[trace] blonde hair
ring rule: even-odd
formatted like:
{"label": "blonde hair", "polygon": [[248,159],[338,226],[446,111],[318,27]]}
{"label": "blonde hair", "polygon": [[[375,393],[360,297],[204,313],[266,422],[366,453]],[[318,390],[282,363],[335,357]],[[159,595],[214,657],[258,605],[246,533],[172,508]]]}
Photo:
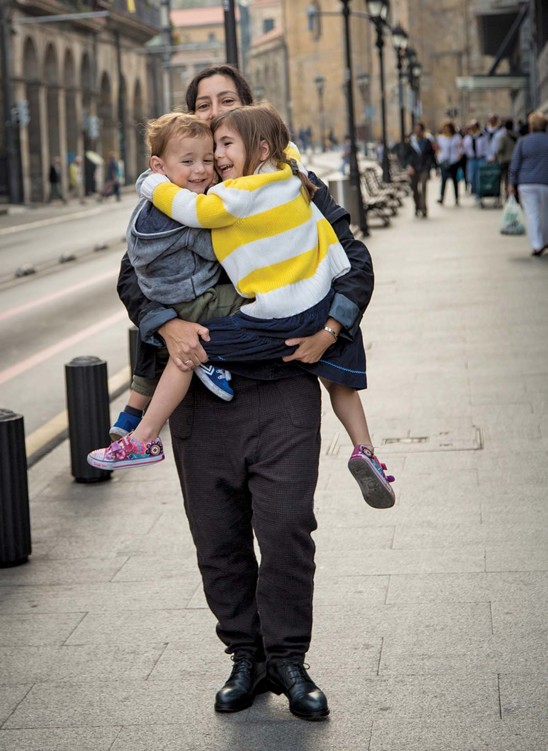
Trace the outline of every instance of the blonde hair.
{"label": "blonde hair", "polygon": [[289,164],[294,174],[300,178],[308,198],[312,197],[317,189],[309,179],[299,169],[296,161],[287,157],[285,151],[289,142],[289,132],[281,117],[274,107],[268,103],[244,106],[227,111],[214,118],[211,123],[211,129],[214,134],[221,125],[225,125],[238,133],[243,142],[246,155],[243,171],[245,175],[253,174],[259,163],[260,143],[265,140],[269,148],[270,154],[269,158],[277,167],[281,164]]}
{"label": "blonde hair", "polygon": [[540,111],[535,111],[529,114],[528,119],[529,126],[531,131],[545,131],[547,122],[545,115]]}
{"label": "blonde hair", "polygon": [[170,141],[174,138],[212,138],[212,133],[209,124],[193,115],[179,112],[171,112],[149,121],[146,130],[146,142],[151,156],[162,157]]}

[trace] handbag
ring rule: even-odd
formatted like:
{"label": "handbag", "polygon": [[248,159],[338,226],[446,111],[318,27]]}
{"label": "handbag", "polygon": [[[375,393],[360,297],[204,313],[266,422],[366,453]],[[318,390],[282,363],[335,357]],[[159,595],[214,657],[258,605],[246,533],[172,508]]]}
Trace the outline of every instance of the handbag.
{"label": "handbag", "polygon": [[500,230],[501,234],[514,235],[521,235],[525,233],[525,227],[523,210],[517,201],[514,195],[510,195],[503,208]]}

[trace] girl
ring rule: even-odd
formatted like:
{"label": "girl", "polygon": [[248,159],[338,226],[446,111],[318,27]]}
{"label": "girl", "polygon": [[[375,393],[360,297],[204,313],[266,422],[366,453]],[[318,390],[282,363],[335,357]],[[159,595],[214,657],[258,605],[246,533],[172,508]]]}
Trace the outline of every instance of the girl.
{"label": "girl", "polygon": [[[232,316],[208,322],[209,341],[202,343],[210,360],[218,363],[287,357],[287,345],[296,345],[299,337],[316,335],[301,366],[321,377],[330,394],[335,413],[343,423],[355,446],[349,465],[366,501],[375,508],[392,507],[396,499],[381,465],[375,457],[362,405],[356,389],[365,388],[365,355],[360,335],[351,342],[337,339],[341,325],[328,315],[333,294],[331,282],[348,271],[350,263],[329,224],[310,200],[315,188],[284,151],[289,140],[287,128],[277,113],[267,104],[233,110],[213,120],[216,167],[224,182],[212,188],[207,195],[197,195],[173,185],[160,169],[144,181],[140,192],[170,217],[188,226],[212,228],[213,249],[239,294],[251,300]],[[169,360],[147,413],[135,431],[110,447],[92,452],[87,459],[95,467],[114,469],[161,461],[164,457],[159,434],[163,424],[188,391],[191,373],[183,373]],[[324,358],[326,338],[332,343]]]}

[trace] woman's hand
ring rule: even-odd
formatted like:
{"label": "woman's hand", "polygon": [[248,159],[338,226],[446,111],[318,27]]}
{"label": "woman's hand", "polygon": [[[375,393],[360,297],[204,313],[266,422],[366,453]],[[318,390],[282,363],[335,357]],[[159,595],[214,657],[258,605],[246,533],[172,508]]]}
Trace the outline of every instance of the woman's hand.
{"label": "woman's hand", "polygon": [[334,344],[334,339],[331,333],[324,330],[320,330],[316,334],[306,337],[288,339],[284,342],[288,346],[297,346],[296,351],[291,355],[282,358],[284,362],[288,362],[296,360],[305,363],[314,363],[320,360],[327,349]]}
{"label": "woman's hand", "polygon": [[200,324],[176,319],[172,319],[164,324],[158,331],[164,340],[170,356],[173,361],[182,372],[187,372],[207,361],[207,355],[199,340],[210,341],[208,329]]}

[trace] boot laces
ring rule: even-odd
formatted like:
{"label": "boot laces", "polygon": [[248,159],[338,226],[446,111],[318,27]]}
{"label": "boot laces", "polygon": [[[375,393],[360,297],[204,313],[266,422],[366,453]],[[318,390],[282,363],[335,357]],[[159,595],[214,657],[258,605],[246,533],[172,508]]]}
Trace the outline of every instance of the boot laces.
{"label": "boot laces", "polygon": [[234,677],[239,674],[248,672],[248,671],[253,669],[253,662],[247,657],[233,657],[231,658],[234,664],[232,669],[230,678]]}
{"label": "boot laces", "polygon": [[294,663],[286,662],[284,664],[287,670],[287,672],[292,681],[297,681],[298,679],[302,679],[309,680],[306,670],[310,667],[307,663]]}

